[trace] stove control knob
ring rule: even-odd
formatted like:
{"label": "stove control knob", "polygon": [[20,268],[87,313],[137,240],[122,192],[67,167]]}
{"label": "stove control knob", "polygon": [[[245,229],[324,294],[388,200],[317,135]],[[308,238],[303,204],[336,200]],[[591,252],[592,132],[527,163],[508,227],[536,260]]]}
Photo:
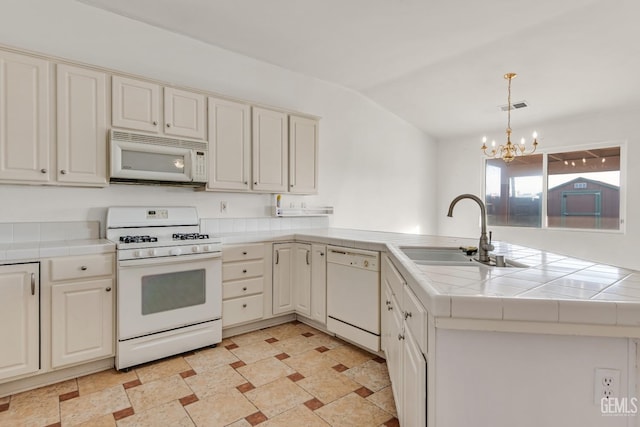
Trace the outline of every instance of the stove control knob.
{"label": "stove control knob", "polygon": [[155,249],[149,249],[148,252],[149,256],[157,256],[157,250]]}
{"label": "stove control knob", "polygon": [[141,257],[142,255],[141,251],[137,250],[133,252],[133,256],[136,257]]}
{"label": "stove control knob", "polygon": [[175,256],[180,255],[182,252],[180,248],[171,248],[169,252],[170,255]]}
{"label": "stove control knob", "polygon": [[210,252],[211,250],[211,246],[209,245],[204,245],[203,247],[203,251],[206,252]]}
{"label": "stove control knob", "polygon": [[193,252],[196,253],[200,251],[200,247],[198,246],[193,246],[192,249]]}

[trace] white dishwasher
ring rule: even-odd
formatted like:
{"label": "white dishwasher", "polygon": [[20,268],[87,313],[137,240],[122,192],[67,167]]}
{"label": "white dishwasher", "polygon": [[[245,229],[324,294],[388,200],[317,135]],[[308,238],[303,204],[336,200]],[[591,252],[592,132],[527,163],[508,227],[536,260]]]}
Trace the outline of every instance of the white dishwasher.
{"label": "white dishwasher", "polygon": [[380,273],[379,252],[367,251],[341,247],[327,246],[327,327],[329,331],[369,349],[376,352],[380,350]]}

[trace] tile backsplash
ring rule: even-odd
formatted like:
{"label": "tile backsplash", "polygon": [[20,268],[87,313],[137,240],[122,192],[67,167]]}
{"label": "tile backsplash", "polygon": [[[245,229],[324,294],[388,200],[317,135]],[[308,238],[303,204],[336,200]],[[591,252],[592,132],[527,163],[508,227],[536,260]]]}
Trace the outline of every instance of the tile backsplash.
{"label": "tile backsplash", "polygon": [[201,219],[201,232],[212,234],[241,233],[250,232],[278,231],[283,230],[318,228],[327,228],[329,225],[329,218],[325,216],[321,217],[270,217],[248,218],[205,218]]}
{"label": "tile backsplash", "polygon": [[0,223],[0,243],[15,243],[45,241],[57,241],[87,239],[98,239],[100,236],[100,221],[71,221],[69,222],[33,222],[11,223]]}

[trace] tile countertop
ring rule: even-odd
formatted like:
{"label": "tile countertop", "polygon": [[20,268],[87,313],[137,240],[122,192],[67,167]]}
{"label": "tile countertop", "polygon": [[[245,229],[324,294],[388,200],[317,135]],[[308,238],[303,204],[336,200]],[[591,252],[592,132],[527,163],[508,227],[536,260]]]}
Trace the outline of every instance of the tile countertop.
{"label": "tile countertop", "polygon": [[[493,252],[528,266],[527,268],[501,268],[482,265],[458,266],[419,265],[410,260],[399,248],[405,246],[454,247],[472,245],[477,246],[477,239],[472,239],[331,228],[325,229],[287,230],[250,233],[229,233],[220,235],[224,244],[291,240],[316,242],[355,248],[388,252],[408,284],[434,318],[500,320],[617,326],[629,327],[640,326],[640,272],[596,263],[502,242],[494,242],[496,248]],[[640,330],[634,329],[620,334],[640,337]]]}
{"label": "tile countertop", "polygon": [[9,264],[14,262],[37,261],[43,258],[70,256],[76,256],[92,254],[111,253],[115,252],[115,244],[109,240],[103,239],[77,239],[75,240],[41,241],[26,242],[0,243],[0,264]]}

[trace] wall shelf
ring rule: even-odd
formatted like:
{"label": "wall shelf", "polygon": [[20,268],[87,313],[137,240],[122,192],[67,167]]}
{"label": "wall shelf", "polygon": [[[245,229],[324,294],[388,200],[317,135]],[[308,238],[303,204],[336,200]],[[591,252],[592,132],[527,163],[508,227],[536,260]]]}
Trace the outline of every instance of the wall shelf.
{"label": "wall shelf", "polygon": [[272,212],[273,216],[278,217],[298,217],[321,216],[327,216],[333,213],[333,207],[305,207],[289,208],[272,206]]}

